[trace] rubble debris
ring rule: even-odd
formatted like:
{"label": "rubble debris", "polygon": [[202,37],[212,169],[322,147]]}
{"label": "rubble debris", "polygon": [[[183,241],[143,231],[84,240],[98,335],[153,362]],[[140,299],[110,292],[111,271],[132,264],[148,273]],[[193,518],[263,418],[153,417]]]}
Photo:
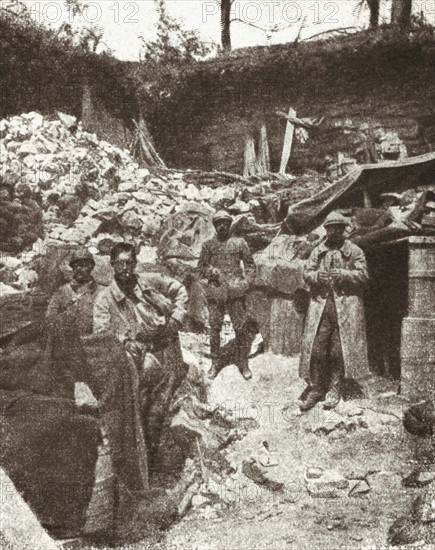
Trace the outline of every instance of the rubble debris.
{"label": "rubble debris", "polygon": [[307,489],[310,495],[315,498],[337,498],[340,492],[349,488],[349,481],[339,473],[332,470],[326,470],[328,471],[323,471],[319,478],[307,477],[307,471],[304,478]]}
{"label": "rubble debris", "polygon": [[[288,177],[267,176],[268,181],[256,184],[236,174],[190,170],[183,172],[154,166],[149,169],[140,166],[126,150],[122,150],[84,131],[81,125],[74,117],[59,112],[54,120],[33,112],[0,121],[1,151],[0,181],[2,194],[1,209],[2,227],[0,249],[6,250],[20,262],[13,270],[27,263],[30,270],[47,246],[54,243],[84,245],[101,255],[106,255],[115,241],[126,240],[156,252],[148,255],[152,264],[161,252],[164,259],[174,257],[177,247],[195,260],[201,243],[195,236],[196,227],[187,225],[191,210],[201,208],[201,224],[208,227],[205,237],[210,233],[209,217],[215,209],[231,207],[234,213],[243,218],[235,225],[238,232],[246,231],[257,249],[264,248],[279,231],[279,212],[285,210],[287,201],[299,198],[301,187],[304,196],[311,191],[314,173],[300,178],[292,189],[288,189]],[[22,290],[36,282],[19,280],[16,287]],[[166,243],[162,250],[156,250],[156,246],[161,236]],[[22,224],[17,227],[12,222],[20,217],[22,212]],[[184,218],[182,228],[175,224]],[[195,246],[190,246],[193,237]]]}
{"label": "rubble debris", "polygon": [[307,469],[306,474],[307,479],[319,479],[322,475],[324,470],[322,468],[318,467],[312,467]]}
{"label": "rubble debris", "polygon": [[278,482],[269,478],[258,464],[255,458],[251,458],[248,460],[244,460],[242,467],[242,473],[247,477],[259,485],[263,486],[272,491],[282,491],[284,487],[284,483]]}
{"label": "rubble debris", "polygon": [[267,441],[263,441],[259,446],[258,455],[258,459],[261,465],[262,466],[267,468],[269,467],[278,466],[279,462],[277,456],[276,457],[277,452],[269,448],[269,445]]}
{"label": "rubble debris", "polygon": [[423,487],[430,484],[434,481],[435,477],[435,472],[431,471],[421,471],[415,470],[409,475],[402,479],[402,485],[405,487],[416,488]]}

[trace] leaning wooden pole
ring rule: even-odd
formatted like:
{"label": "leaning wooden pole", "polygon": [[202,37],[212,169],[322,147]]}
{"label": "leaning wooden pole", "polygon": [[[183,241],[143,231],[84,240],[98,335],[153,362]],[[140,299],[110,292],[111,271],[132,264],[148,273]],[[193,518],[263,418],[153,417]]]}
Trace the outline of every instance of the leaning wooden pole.
{"label": "leaning wooden pole", "polygon": [[[286,129],[282,154],[280,167],[279,172],[281,175],[285,175],[286,169],[290,158],[295,128],[293,124],[289,121],[287,121]],[[296,118],[297,114],[293,108],[290,108],[288,114],[291,118]]]}
{"label": "leaning wooden pole", "polygon": [[267,132],[266,125],[261,126],[258,154],[257,171],[258,175],[267,175],[270,171],[270,162],[269,147],[267,137]]}
{"label": "leaning wooden pole", "polygon": [[245,144],[244,163],[244,169],[243,176],[246,178],[257,174],[257,160],[255,150],[255,145],[254,140],[251,136],[247,136]]}

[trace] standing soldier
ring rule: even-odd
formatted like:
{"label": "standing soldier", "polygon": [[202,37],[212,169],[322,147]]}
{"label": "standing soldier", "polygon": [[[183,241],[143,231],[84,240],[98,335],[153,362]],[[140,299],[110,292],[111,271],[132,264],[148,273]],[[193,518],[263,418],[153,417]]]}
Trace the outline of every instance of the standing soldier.
{"label": "standing soldier", "polygon": [[65,312],[74,306],[76,309],[78,322],[82,335],[87,335],[92,334],[93,328],[93,306],[95,299],[100,291],[104,288],[101,284],[97,283],[92,275],[95,265],[95,261],[91,253],[87,249],[83,248],[76,251],[72,254],[69,264],[73,272],[73,277],[72,281],[61,286],[53,295],[49,303],[47,311],[47,316],[54,316]]}
{"label": "standing soldier", "polygon": [[309,258],[304,276],[306,282],[310,288],[310,303],[306,321],[300,366],[300,375],[309,384],[301,399],[300,409],[304,411],[309,410],[326,395],[324,409],[334,409],[341,397],[341,387],[345,376],[351,378],[362,378],[369,375],[363,297],[363,292],[368,280],[366,260],[362,250],[343,236],[348,222],[341,214],[334,212],[327,216],[324,226],[327,234],[326,240],[316,247]]}
{"label": "standing soldier", "polygon": [[157,470],[160,442],[166,420],[170,419],[169,410],[175,393],[187,374],[188,368],[183,359],[179,335],[185,317],[188,298],[186,289],[176,280],[158,273],[148,273],[136,274],[137,260],[134,244],[122,242],[113,247],[111,253],[111,262],[114,272],[114,279],[110,285],[98,295],[94,305],[94,334],[110,333],[122,344],[137,366],[140,379],[141,405],[145,434],[147,438],[150,470]]}
{"label": "standing soldier", "polygon": [[230,230],[233,219],[226,211],[218,211],[213,217],[213,222],[216,232],[216,236],[204,243],[198,264],[199,275],[207,280],[206,289],[211,330],[210,341],[210,348],[212,360],[210,376],[216,376],[220,370],[219,360],[221,345],[220,336],[225,314],[229,314],[235,332],[237,353],[236,363],[242,376],[247,380],[252,379],[252,373],[249,368],[248,359],[250,349],[250,340],[247,331],[247,316],[245,298],[255,271],[255,264],[249,246],[243,238],[230,237]]}

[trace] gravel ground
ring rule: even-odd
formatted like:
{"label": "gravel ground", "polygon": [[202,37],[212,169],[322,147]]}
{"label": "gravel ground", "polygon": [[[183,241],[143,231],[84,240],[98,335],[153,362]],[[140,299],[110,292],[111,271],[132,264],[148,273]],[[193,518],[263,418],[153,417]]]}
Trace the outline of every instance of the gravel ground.
{"label": "gravel ground", "polygon": [[[257,420],[258,427],[251,430],[245,438],[233,444],[224,454],[238,471],[222,486],[215,490],[226,496],[219,503],[191,510],[183,519],[157,538],[153,537],[133,545],[123,546],[123,550],[155,549],[159,550],[284,549],[386,549],[389,525],[398,517],[407,513],[412,501],[421,489],[407,489],[401,485],[401,478],[410,473],[415,465],[415,441],[403,431],[400,414],[408,404],[397,395],[395,384],[379,379],[372,379],[366,389],[367,400],[341,402],[336,412],[325,412],[320,405],[308,413],[300,416],[296,401],[304,386],[297,376],[298,357],[287,358],[264,354],[252,360],[253,379],[248,382],[242,379],[235,367],[227,367],[213,382],[209,390],[209,401],[220,405],[237,417],[250,417]],[[243,460],[258,456],[258,450],[263,441],[267,441],[270,453],[278,465],[263,469],[271,479],[285,484],[282,492],[274,493],[254,483],[241,472]],[[313,467],[335,472],[350,480],[345,490],[334,490],[335,498],[315,498],[308,493],[305,481],[306,470]],[[349,494],[356,483],[352,478],[365,476],[368,483],[363,494]]]}

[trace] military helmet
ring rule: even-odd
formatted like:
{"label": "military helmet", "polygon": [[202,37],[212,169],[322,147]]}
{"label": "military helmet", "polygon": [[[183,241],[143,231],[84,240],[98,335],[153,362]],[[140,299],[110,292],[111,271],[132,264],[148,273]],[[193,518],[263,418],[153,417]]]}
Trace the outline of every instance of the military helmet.
{"label": "military helmet", "polygon": [[348,225],[348,221],[343,215],[338,212],[331,212],[327,217],[323,225],[326,227],[335,225],[338,226],[346,226]]}
{"label": "military helmet", "polygon": [[95,266],[95,261],[92,254],[90,253],[88,249],[84,248],[80,248],[80,249],[75,250],[72,255],[69,262],[70,267],[72,267],[76,262],[85,261],[91,261]]}
{"label": "military helmet", "polygon": [[220,210],[214,214],[212,219],[213,223],[216,223],[217,221],[221,221],[225,220],[231,222],[233,221],[233,219],[229,213],[223,210]]}

